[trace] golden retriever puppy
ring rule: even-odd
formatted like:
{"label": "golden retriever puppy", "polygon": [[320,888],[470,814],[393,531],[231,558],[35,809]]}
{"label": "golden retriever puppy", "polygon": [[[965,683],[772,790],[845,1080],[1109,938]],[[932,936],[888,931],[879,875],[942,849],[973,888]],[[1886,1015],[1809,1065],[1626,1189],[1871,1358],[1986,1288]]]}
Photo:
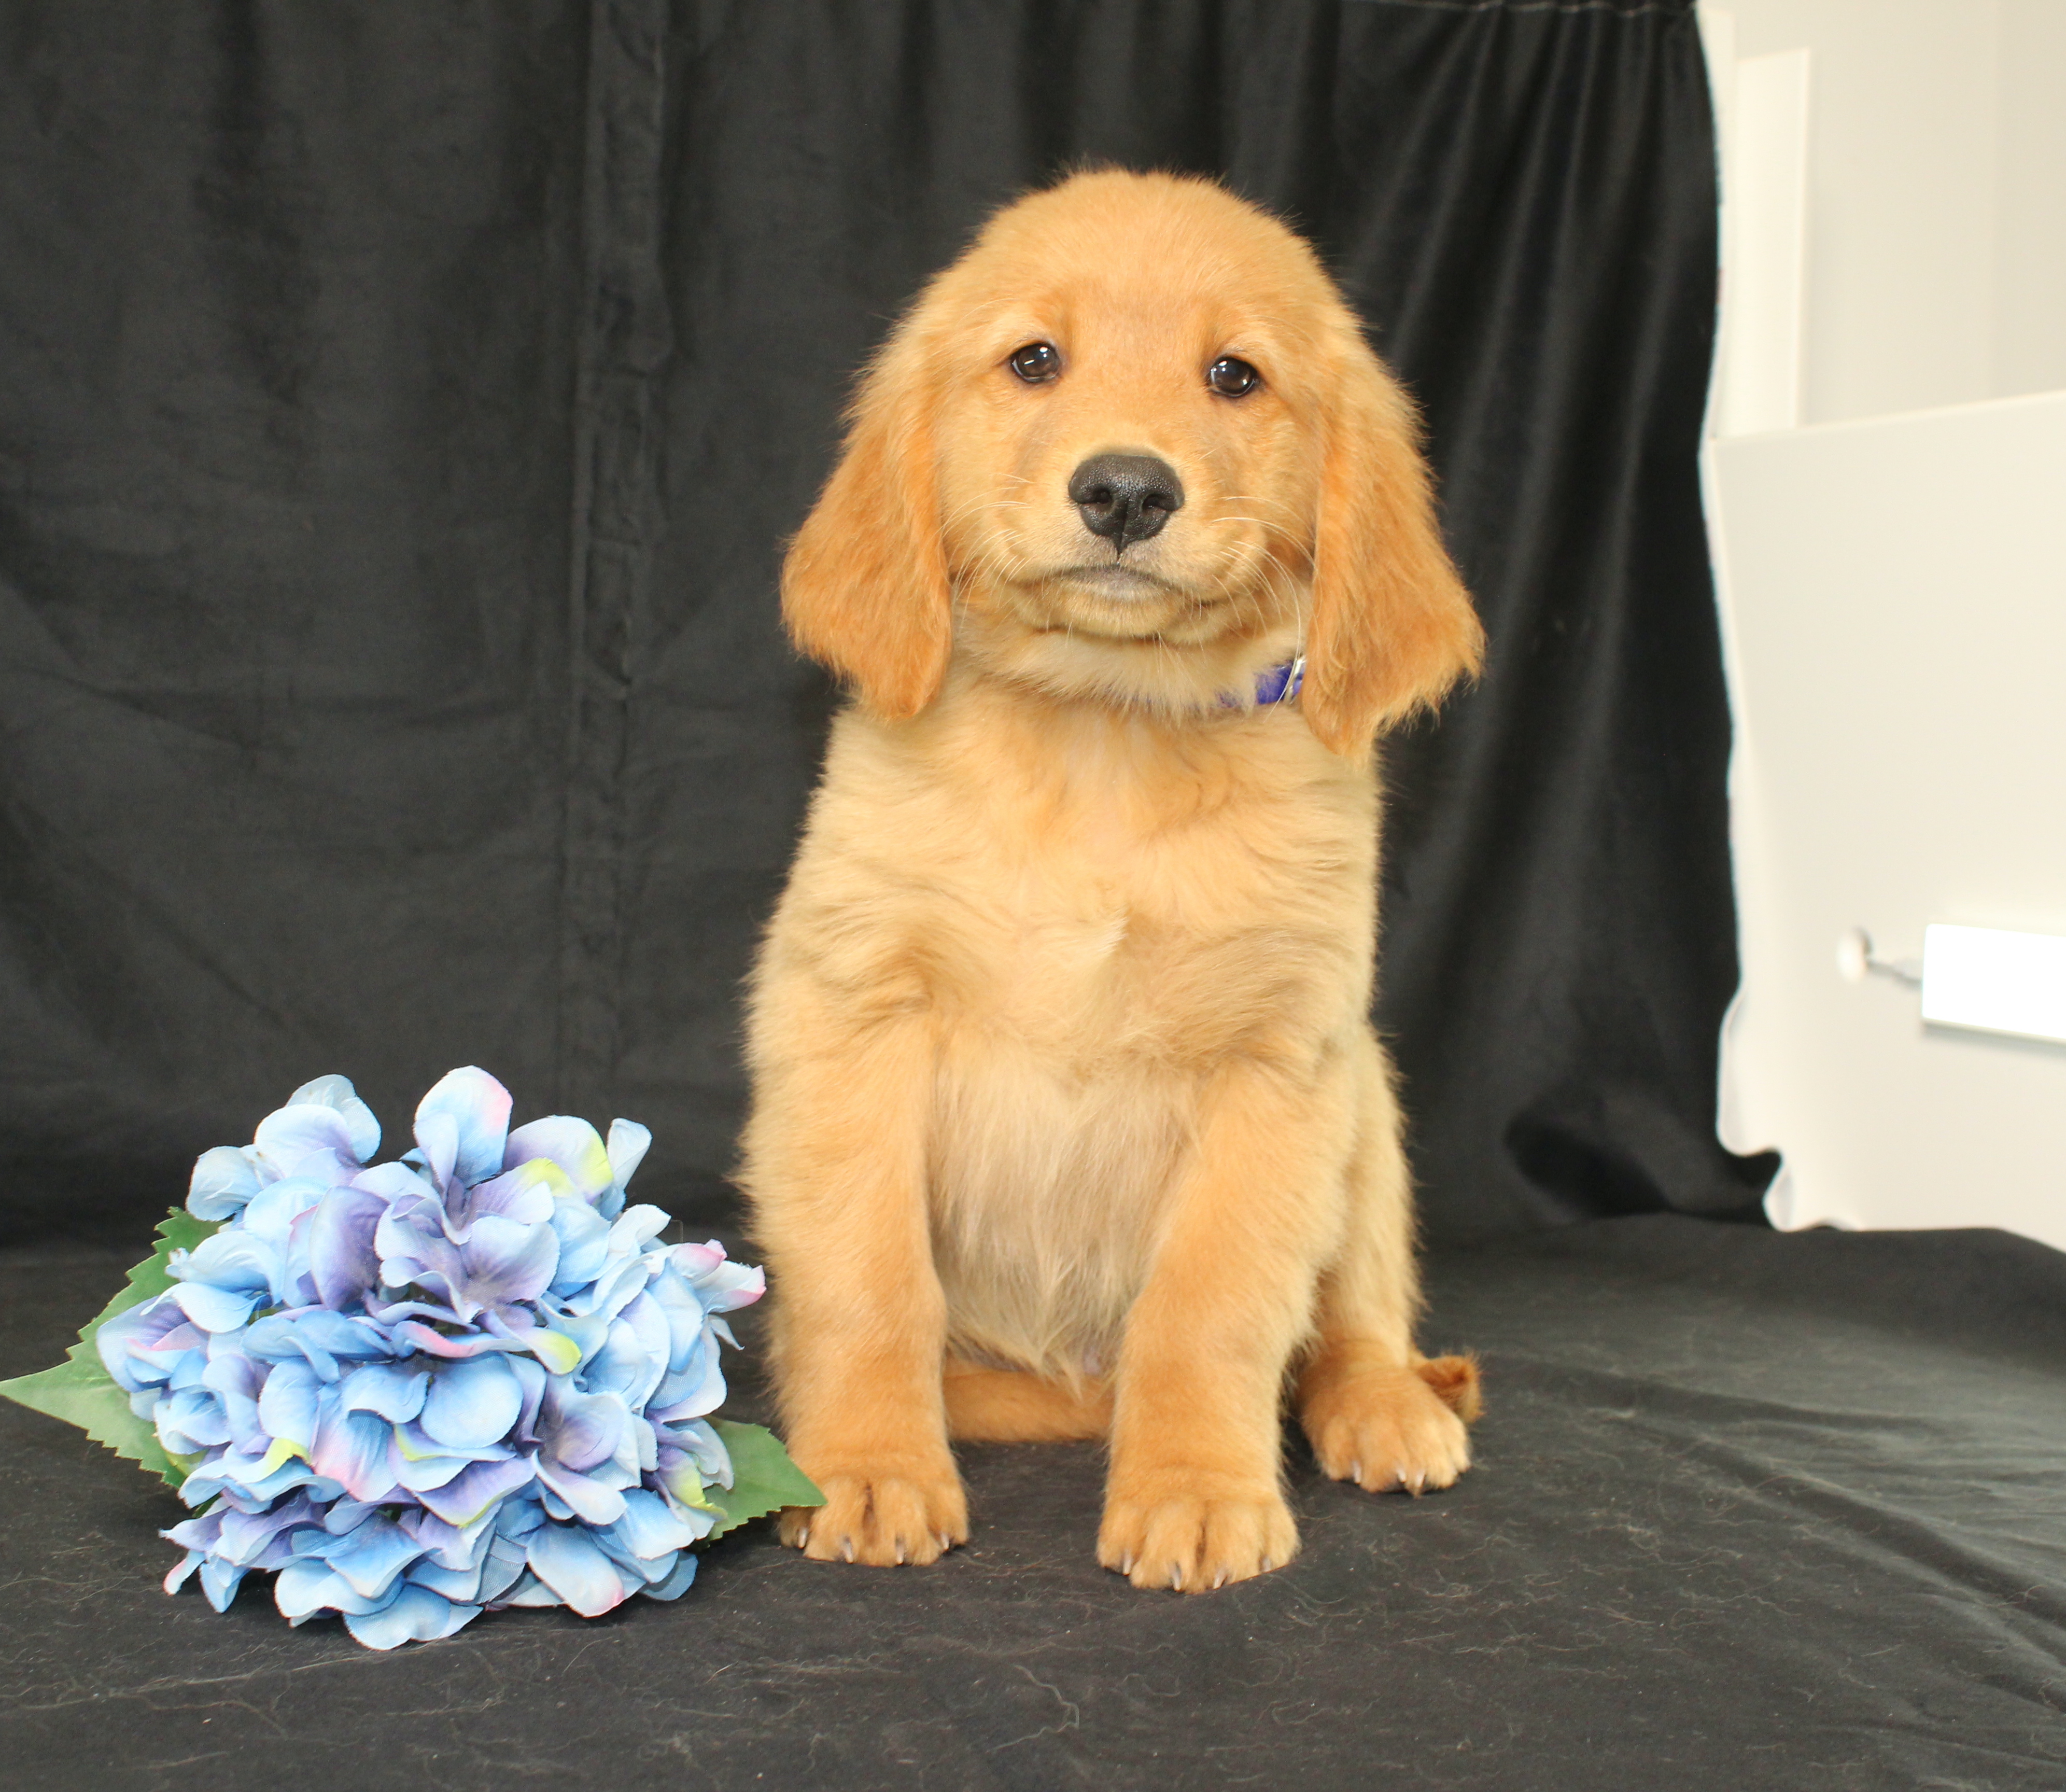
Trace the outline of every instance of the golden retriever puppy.
{"label": "golden retriever puppy", "polygon": [[1110,1467],[1098,1559],[1139,1586],[1202,1591],[1284,1565],[1298,1546],[1281,1486],[1280,1409],[1287,1381],[1324,1472],[1372,1490],[1446,1487],[1465,1467],[1477,1383],[1468,1361],[1419,1356],[1411,1198],[1389,1064],[1370,1026],[1379,811],[1373,737],[1477,667],[1482,634],[1438,536],[1412,412],[1310,249],[1277,221],[1205,180],[1100,171],[1008,207],[918,298],[865,374],[842,458],[787,557],[782,594],[793,639],[853,687],[751,986],[749,1054],[755,1088],[741,1178],[779,1296],[773,1360],[791,1448],[827,1502],[784,1516],[783,1537],[820,1560],[929,1563],[968,1533],[950,1439],[1109,1438]]}

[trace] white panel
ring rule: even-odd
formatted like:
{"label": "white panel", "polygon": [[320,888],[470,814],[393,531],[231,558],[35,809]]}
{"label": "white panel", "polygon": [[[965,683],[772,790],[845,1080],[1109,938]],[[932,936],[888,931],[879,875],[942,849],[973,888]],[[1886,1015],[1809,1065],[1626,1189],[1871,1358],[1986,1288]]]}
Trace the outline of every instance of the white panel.
{"label": "white panel", "polygon": [[1926,1022],[2066,1043],[2066,937],[1936,923],[1926,928],[1922,971],[1920,1008]]}
{"label": "white panel", "polygon": [[1801,421],[1802,344],[1805,326],[1810,52],[1799,49],[1738,61],[1727,96],[1722,175],[1722,281],[1716,428],[1724,436],[1792,428]]}
{"label": "white panel", "polygon": [[2066,1047],[1925,1024],[1914,988],[1890,975],[1845,980],[1839,946],[1860,928],[1888,966],[1920,957],[1930,922],[2066,936],[2066,394],[1710,444],[1708,474],[1737,737],[1730,780],[1744,981],[1724,1031],[1722,1109],[1724,1140],[1739,1151],[1778,1147],[1786,1167],[1767,1205],[1776,1224],[1874,1226],[1999,1225],[2066,1248]]}

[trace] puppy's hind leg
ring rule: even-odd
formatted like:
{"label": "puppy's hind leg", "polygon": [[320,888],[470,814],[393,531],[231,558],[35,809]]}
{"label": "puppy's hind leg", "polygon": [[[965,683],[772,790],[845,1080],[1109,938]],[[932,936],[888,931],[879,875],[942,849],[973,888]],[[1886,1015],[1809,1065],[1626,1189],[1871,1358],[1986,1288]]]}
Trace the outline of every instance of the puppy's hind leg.
{"label": "puppy's hind leg", "polygon": [[955,1439],[990,1441],[1056,1441],[1104,1438],[1110,1430],[1113,1400],[1108,1382],[1094,1380],[1076,1388],[1060,1380],[1027,1372],[994,1368],[950,1358],[946,1370],[944,1389],[948,1433]]}
{"label": "puppy's hind leg", "polygon": [[1302,1424],[1324,1473],[1335,1479],[1351,1479],[1367,1490],[1416,1493],[1450,1486],[1470,1464],[1465,1424],[1477,1416],[1480,1403],[1477,1364],[1467,1356],[1424,1359],[1412,1345],[1412,1328],[1420,1305],[1413,1247],[1412,1194],[1389,1064],[1373,1035],[1359,1057],[1359,1137],[1346,1183],[1347,1211],[1342,1252],[1321,1281],[1317,1340],[1298,1379],[1298,1401]]}

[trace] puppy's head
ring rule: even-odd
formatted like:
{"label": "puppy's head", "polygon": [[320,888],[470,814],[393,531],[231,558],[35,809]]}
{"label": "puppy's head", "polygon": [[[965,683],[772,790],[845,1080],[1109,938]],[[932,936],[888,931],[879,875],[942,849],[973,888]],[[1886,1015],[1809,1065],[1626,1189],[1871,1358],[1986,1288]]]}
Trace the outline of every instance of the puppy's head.
{"label": "puppy's head", "polygon": [[1006,209],[920,297],[864,376],[843,457],[788,557],[784,612],[798,645],[854,682],[864,702],[885,716],[909,716],[932,700],[956,647],[991,671],[1059,693],[1184,711],[1241,699],[1258,671],[1303,649],[1307,663],[1302,707],[1315,734],[1336,752],[1359,754],[1381,727],[1439,696],[1479,660],[1482,633],[1439,537],[1412,410],[1307,245],[1272,218],[1204,180],[1106,172],[1078,176]]}

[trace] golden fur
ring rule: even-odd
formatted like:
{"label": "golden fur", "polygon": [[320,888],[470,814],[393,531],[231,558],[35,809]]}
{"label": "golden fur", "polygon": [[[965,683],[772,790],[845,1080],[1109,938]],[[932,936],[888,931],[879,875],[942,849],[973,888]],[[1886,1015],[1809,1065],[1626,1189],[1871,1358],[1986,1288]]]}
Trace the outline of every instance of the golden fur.
{"label": "golden fur", "polygon": [[[1323,1470],[1370,1489],[1444,1487],[1467,1466],[1475,1370],[1416,1352],[1411,1198],[1388,1062],[1366,1018],[1373,971],[1379,803],[1372,740],[1477,666],[1482,637],[1437,533],[1412,412],[1309,248],[1276,221],[1206,181],[1101,171],[1008,207],[922,295],[865,374],[844,455],[787,559],[784,611],[795,640],[854,687],[754,979],[749,1032],[755,1095],[742,1174],[777,1293],[774,1360],[791,1447],[827,1503],[786,1514],[782,1535],[817,1559],[926,1563],[968,1534],[950,1438],[1109,1437],[1111,1462],[1099,1559],[1142,1585],[1201,1590],[1282,1565],[1298,1546],[1280,1486],[1279,1407],[1287,1376]],[[1088,530],[1066,488],[1080,462],[1105,452],[1159,456],[1181,475],[1186,500],[1160,533],[1119,553]],[[1304,647],[1307,680],[1298,703],[1255,707],[1254,678]],[[1209,390],[1205,370],[1230,355],[1260,370],[1262,385],[1238,399]],[[1010,369],[1015,351],[1043,341],[1059,351],[1059,377],[1031,386]]]}

